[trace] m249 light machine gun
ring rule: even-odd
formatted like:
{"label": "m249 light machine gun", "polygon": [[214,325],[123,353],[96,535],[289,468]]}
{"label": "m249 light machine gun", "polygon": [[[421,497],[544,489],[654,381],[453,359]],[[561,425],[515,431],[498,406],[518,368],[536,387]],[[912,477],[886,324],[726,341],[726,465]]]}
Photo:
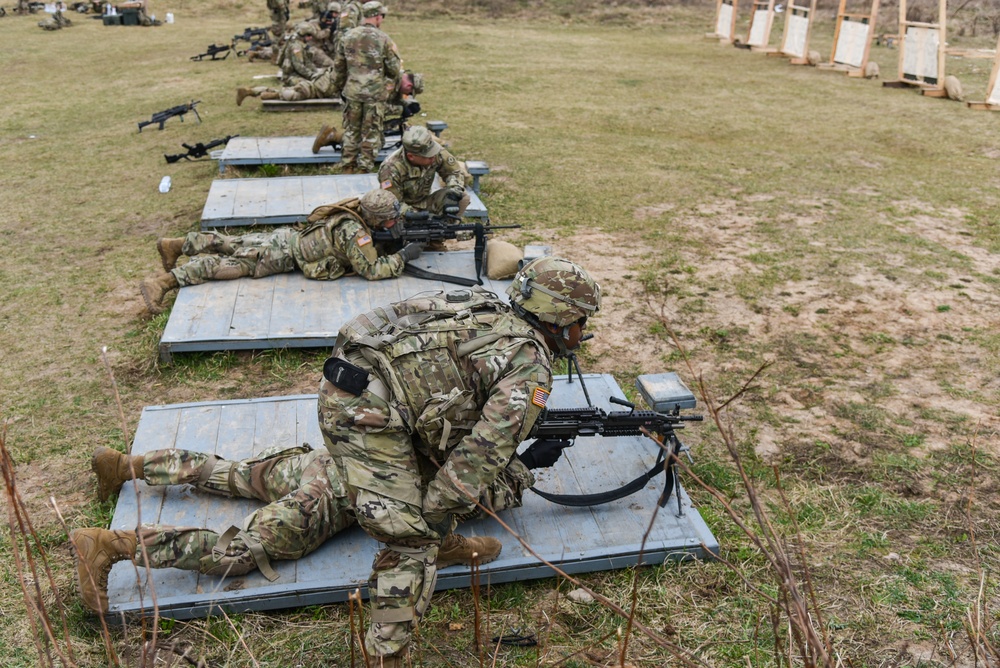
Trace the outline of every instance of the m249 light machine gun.
{"label": "m249 light machine gun", "polygon": [[520,225],[493,226],[488,221],[465,224],[456,221],[462,220],[457,216],[458,207],[447,207],[445,215],[435,215],[429,212],[409,210],[404,215],[404,220],[387,230],[375,230],[373,235],[376,242],[385,243],[389,250],[398,250],[410,242],[427,243],[452,239],[462,239],[475,238],[474,258],[476,274],[476,280],[434,273],[407,264],[403,272],[419,278],[444,281],[467,286],[482,285],[481,277],[486,248],[487,236],[500,229],[518,229]]}
{"label": "m249 light machine gun", "polygon": [[171,155],[164,155],[167,163],[172,164],[177,162],[182,159],[190,161],[208,156],[210,150],[219,146],[224,146],[233,138],[240,135],[231,135],[221,139],[215,139],[206,144],[199,141],[196,145],[191,145],[187,143],[181,143],[182,147],[186,148],[188,152]]}
{"label": "m249 light machine gun", "polygon": [[[648,471],[625,485],[610,491],[577,495],[548,493],[533,487],[534,493],[556,504],[579,507],[599,505],[626,497],[640,490],[661,472],[665,472],[666,478],[659,502],[660,507],[665,507],[672,493],[677,493],[677,458],[688,451],[676,434],[687,422],[704,420],[702,415],[681,415],[681,409],[695,408],[695,397],[674,372],[640,376],[635,384],[651,410],[638,410],[631,402],[614,397],[609,398],[610,403],[627,408],[620,411],[606,411],[592,405],[575,354],[568,355],[569,382],[573,381],[574,368],[589,406],[578,408],[547,408],[543,410],[530,435],[535,440],[529,448],[556,448],[556,456],[563,448],[573,446],[577,437],[600,436],[604,437],[646,435],[658,444],[659,449],[655,463]],[[683,514],[680,496],[677,494],[678,515]]]}
{"label": "m249 light machine gun", "polygon": [[138,122],[138,128],[140,133],[144,127],[152,124],[158,124],[158,129],[163,130],[165,122],[173,117],[180,117],[182,122],[185,114],[192,111],[201,123],[201,119],[195,106],[201,102],[193,100],[189,103],[181,104],[153,114],[150,120]]}

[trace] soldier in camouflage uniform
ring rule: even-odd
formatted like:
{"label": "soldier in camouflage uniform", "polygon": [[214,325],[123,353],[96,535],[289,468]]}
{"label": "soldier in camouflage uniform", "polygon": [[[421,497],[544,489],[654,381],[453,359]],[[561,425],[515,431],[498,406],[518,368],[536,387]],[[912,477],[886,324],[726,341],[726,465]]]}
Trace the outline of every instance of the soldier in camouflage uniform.
{"label": "soldier in camouflage uniform", "polygon": [[[412,126],[405,131],[402,138],[402,146],[387,157],[379,169],[378,176],[381,188],[392,193],[408,208],[442,214],[446,207],[458,206],[458,213],[462,215],[471,201],[465,189],[467,174],[462,163],[441,145],[425,126]],[[439,177],[445,186],[432,192],[435,177]]]}
{"label": "soldier in camouflage uniform", "polygon": [[[482,289],[417,297],[359,317],[341,329],[336,355],[325,363],[319,403],[320,423],[329,452],[304,447],[265,452],[252,459],[232,463],[207,453],[170,449],[130,457],[101,446],[91,458],[101,500],[107,500],[125,482],[139,477],[149,485],[190,484],[207,493],[262,500],[268,504],[222,534],[203,528],[144,525],[133,531],[87,528],[72,531],[81,596],[89,609],[107,612],[107,576],[113,564],[126,558],[140,563],[144,549],[153,568],[174,567],[217,575],[242,575],[256,568],[273,581],[272,559],[300,559],[354,521],[389,546],[376,556],[372,574],[373,622],[366,641],[373,665],[400,666],[412,626],[428,604],[437,570],[454,563],[488,562],[500,554],[500,542],[488,537],[468,539],[452,532],[456,521],[479,514],[477,502],[495,511],[520,506],[523,490],[535,482],[530,470],[555,464],[567,442],[539,440],[515,456],[514,451],[543,409],[551,384],[551,353],[564,353],[578,345],[588,316],[599,308],[600,290],[581,267],[564,260],[543,257],[521,269],[510,288],[512,307]],[[365,387],[341,390],[340,373],[351,358],[370,374]],[[378,333],[383,345],[364,350]]]}
{"label": "soldier in camouflage uniform", "polygon": [[348,0],[342,3],[342,9],[339,17],[338,26],[338,41],[349,31],[354,28],[360,26],[363,20],[363,2],[356,0]]}
{"label": "soldier in camouflage uniform", "polygon": [[342,162],[344,173],[364,173],[374,171],[376,153],[382,146],[386,101],[400,75],[401,64],[396,45],[380,28],[387,10],[380,2],[372,1],[363,5],[363,24],[345,34],[338,45],[334,68],[337,74],[335,88],[346,100],[343,111],[343,139]]}
{"label": "soldier in camouflage uniform", "polygon": [[289,0],[267,0],[267,5],[272,23],[271,31],[275,38],[280,38],[285,32],[286,24],[290,16]]}
{"label": "soldier in camouflage uniform", "polygon": [[[150,312],[159,313],[165,309],[163,299],[173,289],[214,280],[229,280],[247,277],[257,278],[298,270],[311,280],[334,280],[351,271],[371,281],[400,276],[406,263],[420,257],[422,246],[416,243],[407,244],[399,252],[380,257],[372,236],[371,228],[390,229],[399,221],[400,208],[396,198],[382,190],[374,190],[361,197],[318,208],[307,219],[308,226],[301,231],[286,226],[269,233],[256,233],[239,236],[230,236],[214,232],[205,233],[193,232],[182,238],[162,238],[156,244],[166,273],[143,281],[139,289]],[[192,258],[179,268],[175,263],[183,254]]]}
{"label": "soldier in camouflage uniform", "polygon": [[[415,73],[404,69],[386,104],[386,118],[402,117],[405,105],[415,105],[416,111],[411,111],[411,115],[419,111],[419,105],[414,96],[423,93],[423,74]],[[322,147],[329,146],[339,150],[342,144],[343,130],[331,124],[324,124],[314,140],[312,152],[317,155]],[[389,131],[384,128],[383,135]],[[376,151],[376,161],[379,155]],[[317,87],[313,86],[313,91]]]}
{"label": "soldier in camouflage uniform", "polygon": [[336,97],[334,93],[334,83],[335,74],[332,68],[319,70],[318,76],[311,80],[299,80],[294,85],[280,88],[258,86],[253,88],[245,87],[238,87],[236,101],[239,107],[247,97],[258,97],[263,100],[271,100],[296,101],[314,99],[330,99]]}
{"label": "soldier in camouflage uniform", "polygon": [[[413,627],[427,608],[444,548],[452,549],[455,523],[477,512],[478,504],[499,510],[520,504],[522,490],[532,484],[531,468],[553,465],[566,442],[539,441],[517,457],[514,450],[528,436],[550,393],[552,354],[566,354],[579,344],[588,317],[600,307],[600,288],[580,266],[558,258],[538,258],[519,271],[509,289],[510,306],[482,288],[417,296],[355,318],[341,329],[333,357],[326,362],[319,392],[319,420],[325,443],[334,458],[360,527],[387,546],[376,556],[369,584],[372,608],[365,644],[373,665],[402,666]],[[498,557],[501,544],[494,538],[460,539],[483,563]]]}
{"label": "soldier in camouflage uniform", "polygon": [[317,77],[320,73],[320,69],[313,61],[310,55],[310,49],[313,41],[318,33],[316,26],[306,22],[298,23],[278,57],[278,65],[281,69],[280,81],[286,86],[293,86],[300,81],[308,81]]}

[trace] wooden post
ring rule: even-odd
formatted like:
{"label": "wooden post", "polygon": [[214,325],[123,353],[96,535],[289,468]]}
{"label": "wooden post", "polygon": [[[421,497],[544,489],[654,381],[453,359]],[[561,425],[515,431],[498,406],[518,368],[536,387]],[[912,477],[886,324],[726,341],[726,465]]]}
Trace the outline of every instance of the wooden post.
{"label": "wooden post", "polygon": [[996,52],[994,57],[994,61],[986,92],[986,100],[974,102],[972,101],[967,102],[967,106],[971,109],[980,110],[989,110],[1000,111],[1000,86],[998,86],[998,72],[1000,72],[1000,39],[998,39]]}
{"label": "wooden post", "polygon": [[767,51],[774,15],[774,0],[752,0],[750,25],[745,42],[752,50],[759,51]]}
{"label": "wooden post", "polygon": [[[939,0],[938,23],[915,22],[907,20],[907,0],[900,0],[899,9],[899,51],[898,80],[883,82],[885,87],[903,87],[912,86],[919,87],[924,95],[935,97],[946,97],[944,88],[946,47],[946,0]],[[932,49],[934,53],[933,59],[928,57]]]}
{"label": "wooden post", "polygon": [[798,65],[804,65],[808,64],[809,43],[811,34],[811,28],[817,0],[811,0],[809,7],[801,6],[790,3],[787,8],[781,46],[776,54],[772,54],[788,57],[791,64]]}
{"label": "wooden post", "polygon": [[864,71],[868,61],[877,21],[879,0],[872,0],[869,13],[847,13],[846,8],[846,0],[841,0],[837,15],[833,47],[829,62],[818,65],[818,69],[844,72],[849,76],[859,77],[864,76]]}

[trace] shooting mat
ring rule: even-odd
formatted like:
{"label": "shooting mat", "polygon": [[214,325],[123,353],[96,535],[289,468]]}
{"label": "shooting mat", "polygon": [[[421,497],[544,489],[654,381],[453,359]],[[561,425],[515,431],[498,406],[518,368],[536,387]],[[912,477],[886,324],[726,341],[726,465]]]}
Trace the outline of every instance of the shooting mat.
{"label": "shooting mat", "polygon": [[[353,175],[296,176],[271,178],[215,179],[212,183],[201,217],[201,230],[207,230],[222,227],[293,224],[305,221],[309,214],[319,206],[335,202],[348,197],[359,196],[378,187],[377,173]],[[486,205],[472,189],[467,189],[471,202],[464,215],[468,218],[487,218]]]}
{"label": "shooting mat", "polygon": [[[226,166],[251,166],[267,164],[333,164],[341,162],[341,151],[329,146],[323,146],[317,154],[312,153],[313,136],[287,136],[285,137],[235,137],[228,142],[225,148],[217,154],[221,175]],[[386,138],[384,145],[376,155],[376,162],[380,163],[393,151],[399,147],[400,135],[395,135]]]}
{"label": "shooting mat", "polygon": [[[109,580],[110,619],[123,612],[151,614],[154,592],[160,616],[184,619],[206,616],[222,607],[228,612],[277,609],[344,601],[358,586],[366,596],[365,585],[378,544],[354,526],[329,540],[322,548],[300,560],[271,562],[281,577],[272,584],[257,572],[227,579],[172,569],[154,569],[151,579],[127,561],[114,565]],[[503,513],[501,518],[543,557],[571,574],[617,569],[640,563],[651,564],[670,559],[706,558],[702,543],[715,554],[719,545],[682,488],[680,495],[683,514],[679,516],[676,496],[662,510],[656,507],[664,477],[659,476],[633,496],[595,508],[569,508],[554,505],[528,491],[523,508]],[[133,454],[173,447],[211,452],[228,459],[248,458],[273,445],[292,447],[305,442],[322,448],[314,395],[152,406],[143,410],[133,444]],[[547,491],[566,493],[593,492],[614,488],[645,472],[655,461],[655,445],[645,437],[580,438],[553,468],[539,473],[538,487]],[[131,530],[141,515],[141,522],[209,527],[220,532],[240,522],[259,502],[215,497],[180,487],[150,487],[141,481],[123,486],[110,527]],[[495,536],[504,543],[499,559],[482,567],[482,584],[540,579],[554,574],[492,518],[461,524],[462,534]],[[610,410],[609,396],[625,397],[611,375],[585,375],[588,393],[596,405]],[[571,385],[564,376],[557,377],[549,406],[572,407],[587,405],[578,378]],[[439,571],[438,590],[470,586],[469,568],[454,565]],[[657,510],[645,548],[640,543]]]}
{"label": "shooting mat", "polygon": [[[357,276],[348,276],[332,281],[308,280],[299,271],[256,279],[247,278],[227,281],[213,281],[180,289],[159,344],[160,359],[167,364],[177,352],[310,347],[332,347],[341,326],[353,317],[377,307],[429,290],[452,289],[460,286],[403,275],[395,279],[369,281]],[[467,251],[426,252],[412,264],[429,271],[475,279],[474,251]],[[510,281],[490,281],[483,272],[484,286],[506,299],[505,290]],[[549,254],[547,246],[527,246],[524,255],[529,258]]]}

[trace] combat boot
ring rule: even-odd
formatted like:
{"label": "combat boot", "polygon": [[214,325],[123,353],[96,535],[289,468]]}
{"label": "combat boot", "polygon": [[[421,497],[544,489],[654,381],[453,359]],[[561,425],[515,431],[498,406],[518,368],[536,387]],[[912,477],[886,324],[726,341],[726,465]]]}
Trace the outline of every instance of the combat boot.
{"label": "combat boot", "polygon": [[152,278],[146,279],[140,284],[140,291],[146,304],[147,308],[151,313],[156,314],[162,313],[165,309],[163,301],[168,292],[179,287],[176,277],[171,273],[168,272]]}
{"label": "combat boot", "polygon": [[159,253],[164,270],[168,272],[175,268],[178,259],[183,253],[183,246],[186,238],[160,238],[157,242],[157,249]]}
{"label": "combat boot", "polygon": [[134,479],[144,479],[143,467],[144,459],[142,455],[134,456],[126,455],[107,447],[99,446],[92,455],[92,470],[97,475],[99,499],[103,502],[107,500],[111,495],[119,490],[124,482]]}
{"label": "combat boot", "polygon": [[471,565],[474,557],[478,564],[489,563],[498,557],[503,547],[499,540],[491,537],[481,537],[467,538],[459,534],[452,533],[446,536],[438,552],[437,563],[438,568],[443,568],[452,565],[461,563]]}
{"label": "combat boot", "polygon": [[237,106],[241,106],[246,97],[253,96],[253,92],[250,88],[244,87],[238,87],[236,94],[236,102]]}
{"label": "combat boot", "polygon": [[319,153],[320,149],[325,146],[335,146],[341,142],[343,135],[343,131],[335,126],[323,125],[319,133],[314,140],[312,151],[315,154]]}
{"label": "combat boot", "polygon": [[70,533],[70,540],[76,550],[78,583],[81,598],[85,606],[101,615],[108,611],[107,583],[110,570],[113,564],[126,559],[133,560],[138,540],[135,531],[108,530],[97,528],[76,529]]}
{"label": "combat boot", "polygon": [[405,668],[404,657],[402,654],[396,654],[394,655],[371,655],[367,663],[368,668]]}

